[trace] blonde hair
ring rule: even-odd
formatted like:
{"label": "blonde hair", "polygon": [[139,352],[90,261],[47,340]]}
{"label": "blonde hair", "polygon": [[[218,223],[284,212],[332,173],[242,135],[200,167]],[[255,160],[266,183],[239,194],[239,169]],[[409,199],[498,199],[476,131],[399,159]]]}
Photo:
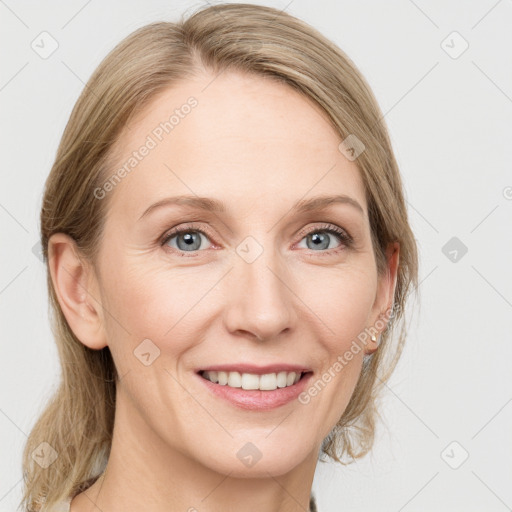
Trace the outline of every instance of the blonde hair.
{"label": "blonde hair", "polygon": [[[91,350],[79,341],[70,328],[59,305],[50,275],[48,263],[48,239],[56,232],[66,233],[74,239],[83,255],[94,263],[101,236],[108,199],[99,201],[93,192],[112,174],[112,156],[125,126],[157,94],[205,69],[215,74],[228,69],[267,77],[286,84],[321,106],[342,140],[352,134],[364,144],[365,149],[355,160],[365,186],[372,238],[379,276],[387,270],[385,249],[391,242],[400,242],[400,255],[394,302],[394,317],[382,335],[378,351],[365,358],[356,388],[344,413],[322,445],[322,453],[343,464],[369,452],[374,439],[377,391],[390,376],[399,358],[406,334],[404,312],[406,300],[413,285],[417,289],[417,248],[408,220],[401,179],[382,114],[368,85],[356,67],[338,47],[304,22],[274,8],[247,4],[222,4],[201,9],[177,23],[157,22],[138,29],[118,44],[98,66],[79,97],[65,129],[46,185],[41,214],[41,241],[47,268],[47,281],[52,321],[62,371],[60,385],[36,422],[25,445],[23,456],[24,493],[22,503],[27,511],[43,510],[88,488],[103,471],[109,456],[114,422],[117,373],[109,349]],[[35,463],[33,452],[46,442],[56,451],[57,457],[47,468]]]}

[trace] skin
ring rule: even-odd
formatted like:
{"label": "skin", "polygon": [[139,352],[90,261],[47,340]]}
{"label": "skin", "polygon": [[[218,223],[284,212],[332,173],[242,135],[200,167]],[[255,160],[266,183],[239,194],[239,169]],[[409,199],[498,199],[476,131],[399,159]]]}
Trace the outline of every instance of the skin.
{"label": "skin", "polygon": [[[63,311],[76,336],[92,350],[109,346],[121,379],[117,386],[116,417],[112,448],[106,472],[93,486],[73,499],[70,512],[144,510],[148,512],[190,511],[307,511],[320,444],[344,412],[360,374],[363,356],[378,349],[371,340],[307,405],[294,401],[265,413],[240,409],[210,393],[194,373],[197,368],[215,364],[241,362],[264,364],[283,362],[307,365],[319,379],[364,329],[370,327],[392,306],[398,261],[398,245],[388,248],[388,273],[378,279],[363,185],[355,162],[350,161],[337,149],[341,140],[319,107],[287,86],[261,77],[225,72],[216,78],[206,72],[166,90],[137,116],[119,141],[119,166],[144,143],[149,133],[192,95],[199,103],[110,193],[104,233],[96,266],[79,257],[72,240],[60,233],[50,239],[51,273]],[[227,212],[205,212],[182,206],[161,207],[139,220],[146,208],[160,199],[182,194],[212,197],[225,203]],[[362,206],[362,213],[349,204],[336,204],[322,211],[298,214],[290,209],[297,200],[335,193],[349,195]],[[179,251],[177,236],[163,246],[158,242],[171,228],[189,223],[204,232],[199,250]],[[262,254],[250,264],[235,252],[245,237],[253,237],[263,248]],[[147,367],[132,352],[147,338],[160,349],[160,355]],[[240,462],[236,452],[249,441],[261,452],[261,459],[250,468]],[[345,229],[354,240],[350,245],[321,229],[327,223]],[[307,231],[329,237],[328,249],[308,242]]]}

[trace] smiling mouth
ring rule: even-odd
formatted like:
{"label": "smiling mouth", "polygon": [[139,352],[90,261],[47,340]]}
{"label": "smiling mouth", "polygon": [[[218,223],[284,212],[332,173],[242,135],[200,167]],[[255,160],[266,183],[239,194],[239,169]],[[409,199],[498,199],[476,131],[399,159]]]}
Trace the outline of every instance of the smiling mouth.
{"label": "smiling mouth", "polygon": [[232,388],[236,388],[246,390],[273,391],[280,388],[285,388],[293,386],[298,382],[306,375],[312,373],[311,371],[297,372],[291,372],[285,371],[260,375],[261,374],[242,373],[234,371],[209,371],[204,370],[197,372],[201,377],[215,384]]}

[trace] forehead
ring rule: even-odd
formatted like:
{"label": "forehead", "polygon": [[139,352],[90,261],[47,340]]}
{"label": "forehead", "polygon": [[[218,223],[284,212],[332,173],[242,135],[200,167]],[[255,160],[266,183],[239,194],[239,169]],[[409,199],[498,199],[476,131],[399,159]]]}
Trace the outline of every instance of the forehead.
{"label": "forehead", "polygon": [[[264,77],[224,71],[219,75],[204,74],[178,83],[162,92],[134,117],[120,138],[113,171],[124,165],[129,171],[115,189],[112,199],[113,207],[122,208],[127,215],[134,209],[139,211],[149,201],[171,195],[188,194],[215,197],[228,204],[267,204],[269,197],[291,204],[308,195],[341,193],[353,196],[366,209],[364,189],[356,164],[346,159],[338,148],[341,139],[319,106],[289,86]],[[131,158],[133,166],[126,166]]]}

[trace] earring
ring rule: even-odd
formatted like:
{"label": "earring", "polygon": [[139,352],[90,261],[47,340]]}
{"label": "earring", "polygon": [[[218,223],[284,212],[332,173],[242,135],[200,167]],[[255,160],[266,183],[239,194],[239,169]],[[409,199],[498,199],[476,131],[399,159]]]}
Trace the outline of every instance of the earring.
{"label": "earring", "polygon": [[377,342],[377,339],[375,335],[373,333],[371,336],[371,341],[373,342]]}

